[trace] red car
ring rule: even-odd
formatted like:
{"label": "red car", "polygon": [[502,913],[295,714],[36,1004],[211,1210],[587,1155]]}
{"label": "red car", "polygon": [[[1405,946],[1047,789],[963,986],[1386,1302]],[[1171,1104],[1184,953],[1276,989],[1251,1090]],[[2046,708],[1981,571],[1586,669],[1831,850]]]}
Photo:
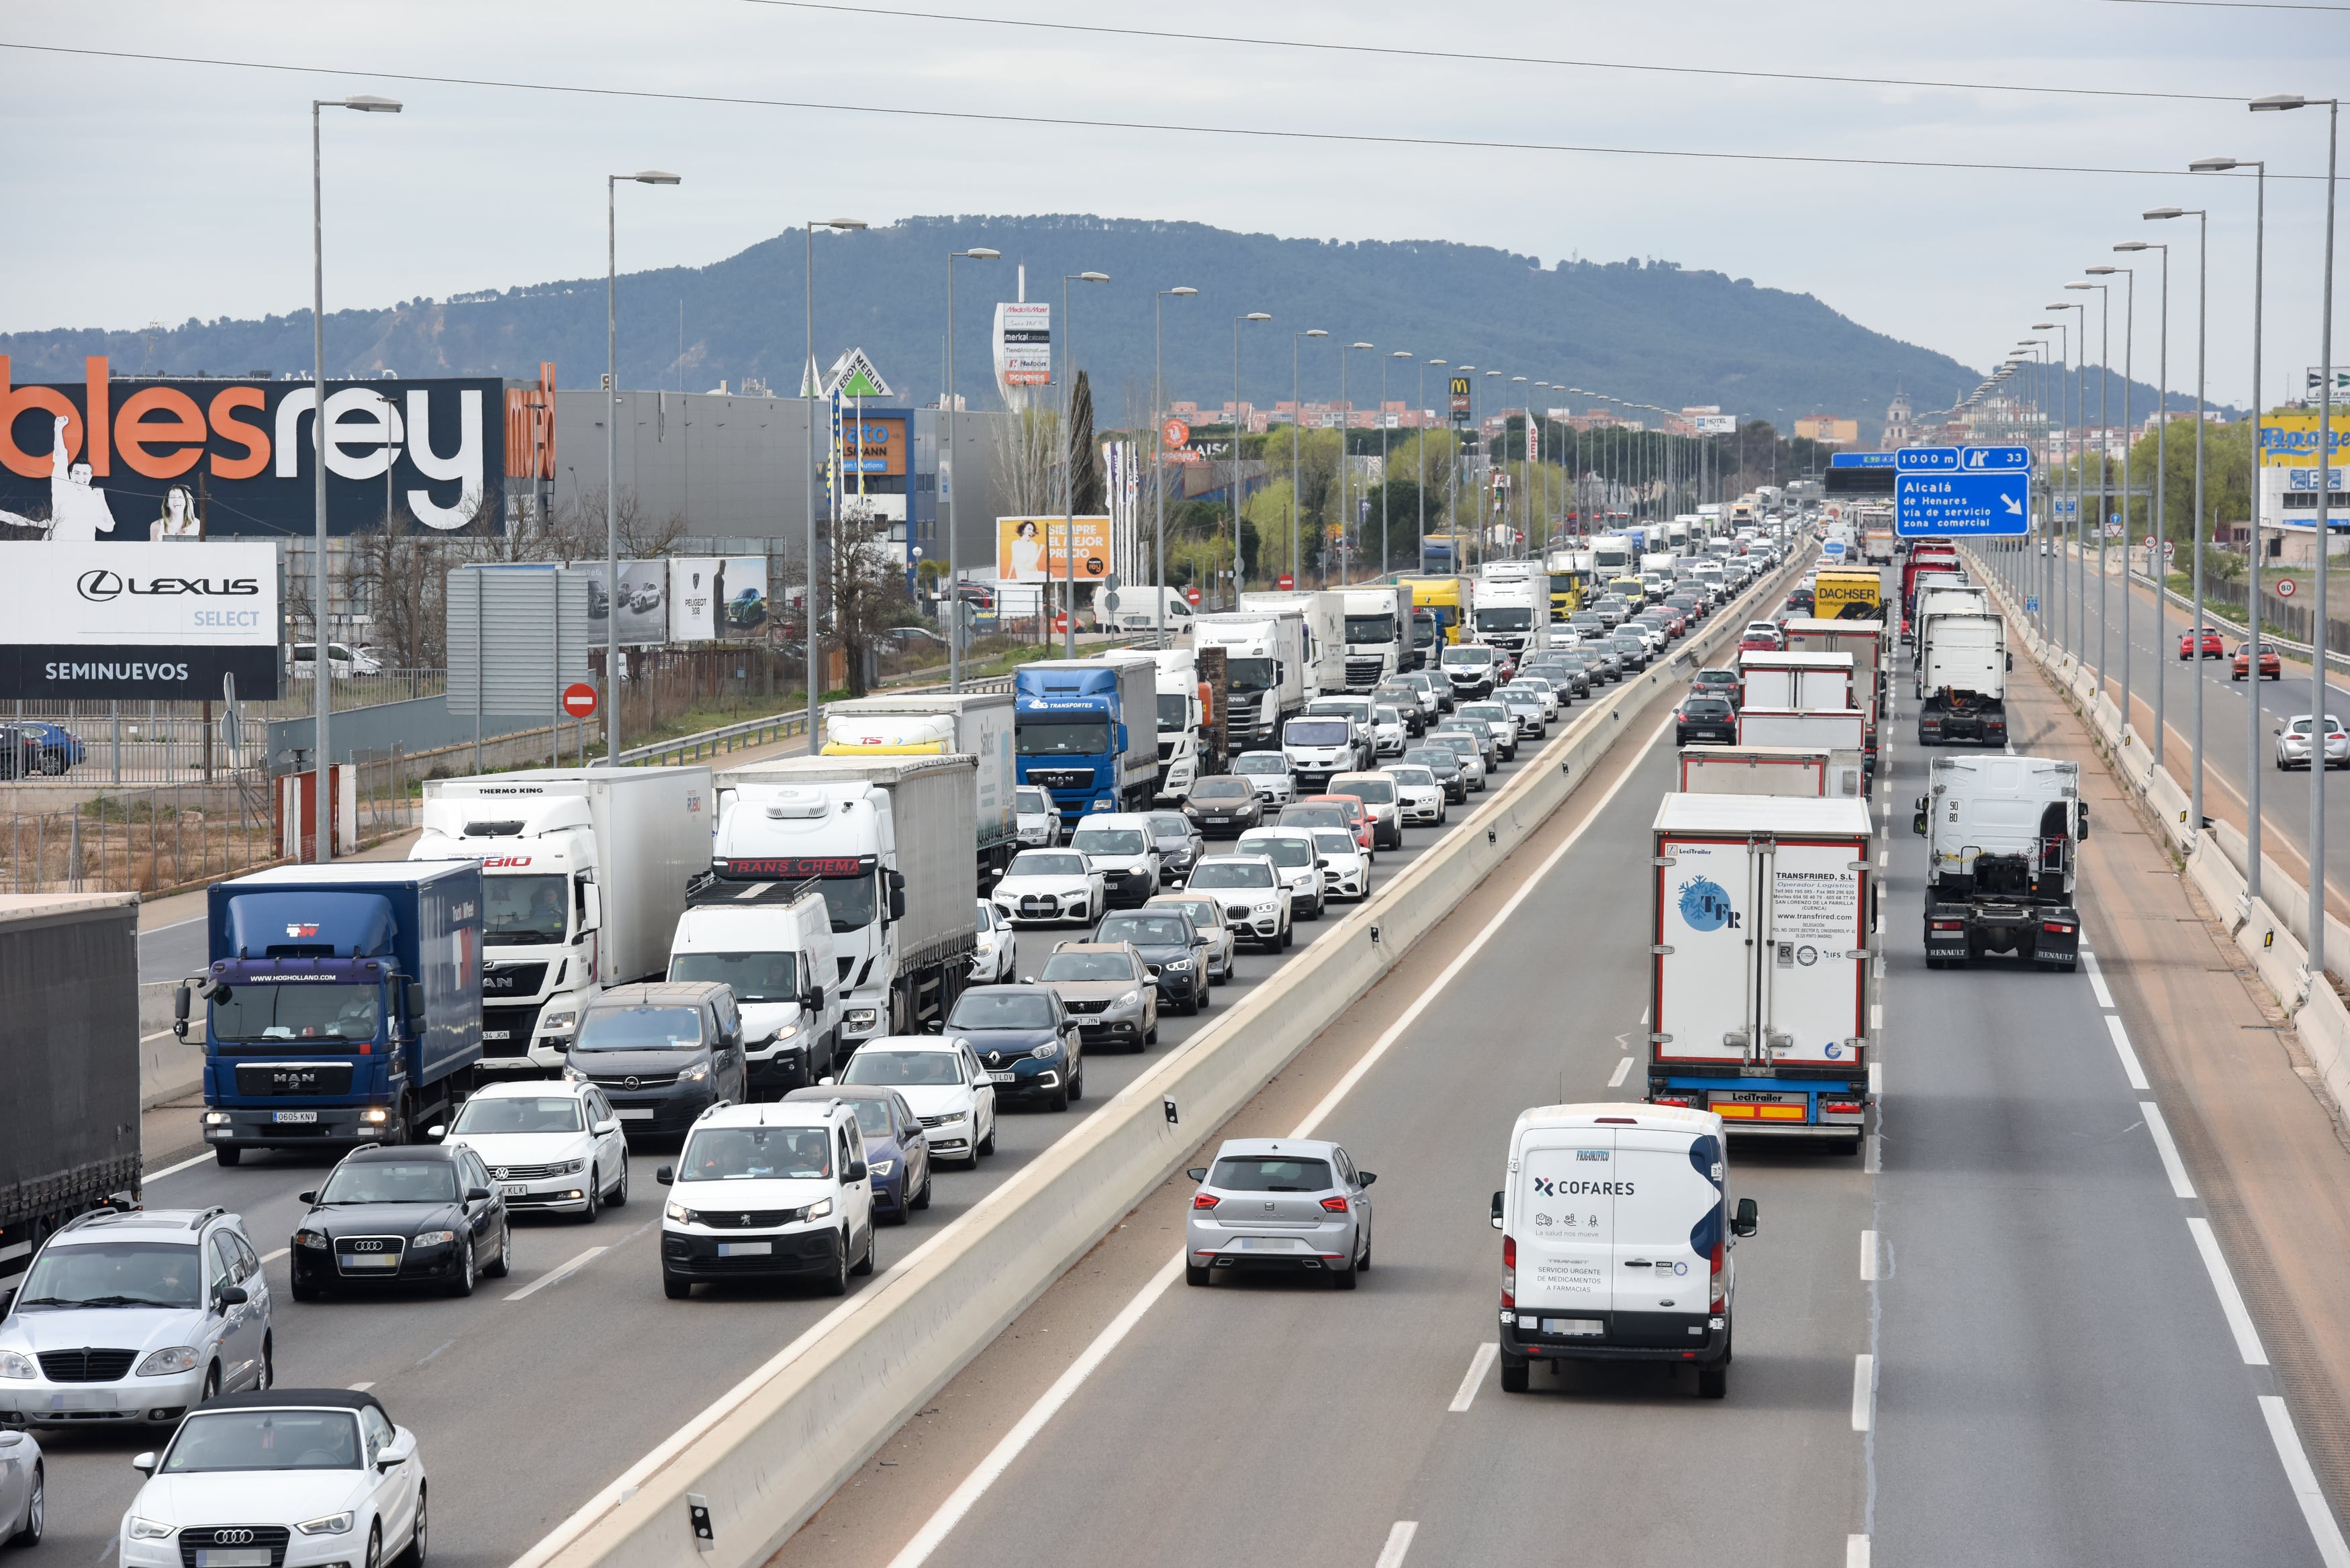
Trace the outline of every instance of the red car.
{"label": "red car", "polygon": [[[2259,649],[2258,679],[2282,680],[2282,669],[2280,657],[2272,645],[2262,643]],[[2251,674],[2251,644],[2246,642],[2239,644],[2233,655],[2231,680],[2245,680]]]}
{"label": "red car", "polygon": [[1742,637],[1739,645],[1740,651],[1783,651],[1783,640],[1777,633],[1751,628]]}
{"label": "red car", "polygon": [[[2207,659],[2225,658],[2226,652],[2220,634],[2217,628],[2206,626],[2199,633],[2200,640],[2199,657]],[[2182,635],[2179,643],[2178,658],[2182,662],[2198,657],[2197,632],[2190,631]]]}

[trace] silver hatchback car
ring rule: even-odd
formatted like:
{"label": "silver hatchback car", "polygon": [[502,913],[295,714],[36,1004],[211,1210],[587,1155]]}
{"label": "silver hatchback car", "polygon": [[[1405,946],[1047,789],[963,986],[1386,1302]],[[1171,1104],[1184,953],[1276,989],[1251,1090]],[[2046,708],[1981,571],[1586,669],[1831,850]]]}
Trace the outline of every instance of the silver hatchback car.
{"label": "silver hatchback car", "polygon": [[1355,1289],[1358,1273],[1370,1268],[1373,1213],[1365,1191],[1377,1180],[1375,1173],[1358,1170],[1339,1144],[1318,1140],[1248,1138],[1227,1140],[1219,1148],[1212,1166],[1186,1172],[1200,1187],[1188,1215],[1185,1261],[1187,1284],[1206,1287],[1216,1270],[1259,1269],[1328,1273],[1338,1290]]}

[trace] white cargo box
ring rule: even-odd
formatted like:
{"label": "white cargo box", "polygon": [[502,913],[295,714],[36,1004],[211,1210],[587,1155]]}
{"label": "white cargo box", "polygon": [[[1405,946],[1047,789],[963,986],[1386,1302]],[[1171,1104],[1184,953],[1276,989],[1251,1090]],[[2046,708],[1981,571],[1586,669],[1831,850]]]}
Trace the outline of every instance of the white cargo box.
{"label": "white cargo box", "polygon": [[1866,713],[1856,709],[1785,710],[1743,707],[1738,714],[1738,745],[1748,746],[1798,747],[1860,752],[1866,744]]}
{"label": "white cargo box", "polygon": [[1866,798],[1861,753],[1816,747],[1731,746],[1691,746],[1679,751],[1679,790],[1686,793],[1858,799]]}

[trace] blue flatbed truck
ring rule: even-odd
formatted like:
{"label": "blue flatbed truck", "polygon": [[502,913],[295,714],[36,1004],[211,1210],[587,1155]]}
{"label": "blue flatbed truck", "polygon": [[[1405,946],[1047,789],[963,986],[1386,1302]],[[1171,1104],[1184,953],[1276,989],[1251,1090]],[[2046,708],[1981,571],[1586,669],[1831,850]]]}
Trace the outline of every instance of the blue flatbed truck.
{"label": "blue flatbed truck", "polygon": [[206,1006],[203,1135],[221,1166],[236,1166],[245,1149],[404,1143],[421,1127],[444,1118],[469,1090],[482,1051],[483,888],[480,864],[471,860],[284,866],[210,888],[208,968],[178,990],[175,1027],[183,1038],[193,1002]]}

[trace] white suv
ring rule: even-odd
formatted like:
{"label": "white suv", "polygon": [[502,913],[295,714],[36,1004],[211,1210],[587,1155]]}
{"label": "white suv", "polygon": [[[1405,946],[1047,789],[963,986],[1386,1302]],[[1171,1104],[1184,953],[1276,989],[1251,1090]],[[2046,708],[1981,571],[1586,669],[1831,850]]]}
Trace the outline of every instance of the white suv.
{"label": "white suv", "polygon": [[844,1099],[713,1106],[694,1121],[688,1132],[676,1167],[660,1167],[655,1179],[672,1189],[662,1220],[660,1251],[664,1293],[672,1300],[688,1298],[695,1282],[793,1276],[812,1277],[831,1295],[847,1294],[849,1274],[868,1275],[876,1267],[872,1183],[854,1109]]}

